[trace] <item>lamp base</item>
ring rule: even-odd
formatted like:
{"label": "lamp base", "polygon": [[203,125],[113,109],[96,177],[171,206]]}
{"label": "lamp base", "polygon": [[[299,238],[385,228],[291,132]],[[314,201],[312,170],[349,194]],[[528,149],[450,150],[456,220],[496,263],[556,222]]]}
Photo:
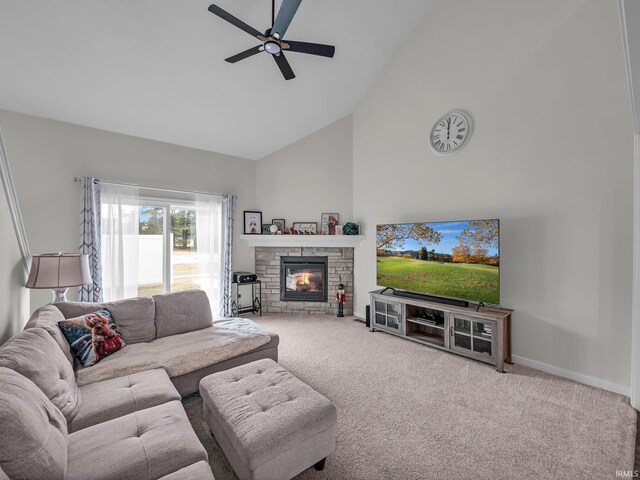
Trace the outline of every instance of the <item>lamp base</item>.
{"label": "lamp base", "polygon": [[67,302],[66,293],[67,295],[68,288],[62,288],[58,289],[51,289],[52,293],[52,301],[51,303],[63,302]]}

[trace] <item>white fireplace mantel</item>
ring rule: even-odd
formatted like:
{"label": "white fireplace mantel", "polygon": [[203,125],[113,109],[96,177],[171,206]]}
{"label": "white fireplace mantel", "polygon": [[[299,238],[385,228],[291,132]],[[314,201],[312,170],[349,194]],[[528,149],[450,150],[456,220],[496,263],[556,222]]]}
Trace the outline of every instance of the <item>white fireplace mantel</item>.
{"label": "white fireplace mantel", "polygon": [[272,235],[250,234],[244,234],[239,237],[247,242],[250,247],[310,247],[335,248],[356,247],[367,237],[364,235]]}

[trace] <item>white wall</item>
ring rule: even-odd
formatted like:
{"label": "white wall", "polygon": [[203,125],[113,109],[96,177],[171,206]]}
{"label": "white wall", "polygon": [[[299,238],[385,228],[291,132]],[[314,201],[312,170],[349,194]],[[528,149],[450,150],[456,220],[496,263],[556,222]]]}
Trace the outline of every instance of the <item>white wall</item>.
{"label": "white wall", "polygon": [[24,286],[26,279],[26,272],[18,245],[4,189],[0,187],[0,345],[21,330],[29,317],[29,292]]}
{"label": "white wall", "polygon": [[[255,209],[255,163],[252,161],[94,129],[0,110],[0,123],[5,139],[31,250],[35,253],[62,251],[77,251],[79,243],[81,183],[73,183],[73,176],[92,176],[105,180],[129,182],[150,186],[238,194],[236,222],[241,226],[242,210]],[[251,271],[254,267],[254,251],[238,240],[234,247],[234,269]],[[34,291],[31,297],[32,310],[50,301],[50,292]]]}
{"label": "white wall", "polygon": [[264,158],[256,163],[256,202],[263,213],[263,223],[270,223],[273,218],[284,218],[288,228],[295,221],[308,221],[320,223],[321,213],[340,213],[340,224],[353,220],[352,183],[352,117],[348,116],[291,145]]}
{"label": "white wall", "polygon": [[[514,309],[512,343],[515,356],[549,365],[558,371],[596,380],[619,391],[628,391],[630,372],[633,163],[633,133],[616,1],[603,0],[484,0],[437,0],[354,114],[354,216],[364,225],[368,240],[355,252],[356,312],[363,314],[369,291],[375,288],[375,224],[382,223],[500,217],[502,222],[501,265],[502,273],[501,304]],[[428,148],[428,132],[438,116],[454,108],[467,109],[475,120],[476,130],[465,150],[451,157],[437,157]]]}

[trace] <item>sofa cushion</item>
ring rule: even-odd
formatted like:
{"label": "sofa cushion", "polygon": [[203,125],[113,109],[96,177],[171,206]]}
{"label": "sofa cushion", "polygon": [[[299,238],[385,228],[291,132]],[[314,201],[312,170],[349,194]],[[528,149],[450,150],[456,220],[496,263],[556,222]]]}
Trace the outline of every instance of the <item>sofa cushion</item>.
{"label": "sofa cushion", "polygon": [[65,356],[73,367],[74,362],[74,357],[71,351],[70,346],[63,334],[58,325],[58,321],[66,319],[57,307],[53,305],[46,305],[36,310],[31,317],[25,326],[24,330],[31,328],[42,328],[49,333],[61,349]]}
{"label": "sofa cushion", "polygon": [[237,318],[217,321],[208,327],[203,329],[156,339],[153,344],[157,351],[159,362],[167,371],[170,377],[176,377],[240,355],[255,349],[269,342],[271,337],[261,326],[248,319]]}
{"label": "sofa cushion", "polygon": [[57,303],[55,307],[59,308],[65,318],[72,318],[81,316],[103,308],[107,309],[112,313],[119,332],[126,343],[131,344],[151,341],[156,337],[155,322],[155,305],[152,297],[138,297],[117,301],[98,304],[86,302],[67,302]]}
{"label": "sofa cushion", "polygon": [[207,461],[207,454],[191,426],[180,401],[174,401],[123,416],[73,433],[69,435],[69,456],[66,480],[111,480],[142,479],[155,480],[200,461]]}
{"label": "sofa cushion", "polygon": [[204,461],[195,463],[160,478],[159,480],[215,480],[210,467],[208,463]]}
{"label": "sofa cushion", "polygon": [[20,333],[0,348],[0,366],[12,369],[32,381],[64,415],[68,422],[76,415],[80,405],[80,399],[73,369],[55,341],[48,332],[40,328],[31,328]]}
{"label": "sofa cushion", "polygon": [[155,318],[156,328],[156,338],[160,338],[201,329],[211,326],[213,321],[212,314],[208,298],[205,292],[201,290],[190,290],[187,291],[156,295],[153,298],[156,308]]}
{"label": "sofa cushion", "polygon": [[86,367],[94,365],[101,360],[118,351],[126,345],[117,331],[117,327],[110,312],[106,308],[98,311],[75,318],[64,320],[57,322],[70,345],[75,357]]}
{"label": "sofa cushion", "polygon": [[63,480],[67,470],[67,431],[66,420],[62,414],[36,385],[25,377],[7,368],[0,367],[0,466],[11,480]]}
{"label": "sofa cushion", "polygon": [[131,413],[172,401],[182,399],[163,369],[155,369],[91,384],[81,387],[82,401],[79,411],[70,425],[70,431],[76,431]]}
{"label": "sofa cushion", "polygon": [[78,368],[76,375],[77,385],[82,386],[88,384],[158,368],[163,368],[157,357],[156,350],[152,343],[139,343],[138,344],[128,345],[119,351],[97,364],[87,368]]}

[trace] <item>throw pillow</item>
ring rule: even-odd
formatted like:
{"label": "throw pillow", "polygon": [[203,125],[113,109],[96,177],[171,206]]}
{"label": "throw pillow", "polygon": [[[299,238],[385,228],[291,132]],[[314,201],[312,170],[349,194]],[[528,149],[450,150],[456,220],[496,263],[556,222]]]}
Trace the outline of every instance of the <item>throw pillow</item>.
{"label": "throw pillow", "polygon": [[58,324],[68,342],[75,357],[86,367],[92,366],[104,358],[118,351],[126,345],[124,341],[119,334],[113,318],[109,310],[103,309],[98,311],[75,318],[59,321]]}

